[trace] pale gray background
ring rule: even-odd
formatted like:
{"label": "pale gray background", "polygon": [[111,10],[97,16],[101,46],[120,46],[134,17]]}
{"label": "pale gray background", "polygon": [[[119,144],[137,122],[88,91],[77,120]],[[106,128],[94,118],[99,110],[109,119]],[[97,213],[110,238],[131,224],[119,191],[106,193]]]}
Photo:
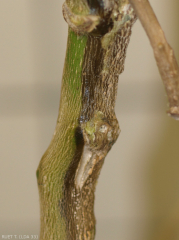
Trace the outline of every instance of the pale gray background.
{"label": "pale gray background", "polygon": [[[67,30],[67,25],[62,16],[61,9],[63,0],[0,0],[0,117],[1,150],[0,155],[0,237],[4,234],[39,234],[39,200],[35,174],[39,162],[51,139],[55,126],[59,104],[61,79],[66,48]],[[128,50],[124,73],[120,76],[116,112],[122,131],[118,140],[107,157],[97,185],[95,208],[97,223],[97,240],[141,240],[146,239],[160,220],[167,217],[176,202],[179,202],[179,133],[179,125],[173,120],[166,116],[165,112],[167,103],[165,93],[156,65],[149,42],[138,20],[134,27]],[[152,5],[165,32],[167,39],[179,57],[179,52],[177,47],[178,37],[178,19],[179,5],[177,0],[151,0]]]}

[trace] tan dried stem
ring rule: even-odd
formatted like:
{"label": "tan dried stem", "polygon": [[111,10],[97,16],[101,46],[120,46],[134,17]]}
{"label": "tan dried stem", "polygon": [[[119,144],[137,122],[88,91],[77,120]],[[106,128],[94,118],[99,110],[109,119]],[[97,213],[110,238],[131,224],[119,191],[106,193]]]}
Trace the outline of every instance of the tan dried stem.
{"label": "tan dried stem", "polygon": [[154,52],[154,54],[160,74],[162,78],[166,91],[168,97],[169,105],[169,109],[167,112],[169,115],[178,120],[179,120],[179,69],[173,50],[168,43],[166,39],[163,31],[150,4],[148,0],[129,0],[144,28],[147,34]]}

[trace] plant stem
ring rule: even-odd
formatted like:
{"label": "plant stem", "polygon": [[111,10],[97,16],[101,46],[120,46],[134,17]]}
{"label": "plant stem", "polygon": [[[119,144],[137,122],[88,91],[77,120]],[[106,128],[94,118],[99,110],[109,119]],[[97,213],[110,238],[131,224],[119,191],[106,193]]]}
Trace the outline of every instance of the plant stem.
{"label": "plant stem", "polygon": [[148,0],[130,0],[131,4],[133,7],[147,34],[154,52],[154,54],[160,74],[162,78],[166,91],[168,98],[169,103],[169,107],[168,114],[177,120],[179,120],[179,69],[173,50],[168,43],[166,39],[163,31],[151,6]]}
{"label": "plant stem", "polygon": [[81,100],[81,79],[82,69],[81,67],[87,40],[87,36],[78,36],[71,30],[69,30],[66,57],[64,68],[59,114],[56,127],[53,138],[49,147],[43,156],[41,160],[37,171],[41,212],[41,232],[40,239],[48,240],[53,239],[67,239],[66,224],[66,220],[63,215],[60,205],[63,197],[64,179],[67,171],[76,153],[76,142],[75,133],[79,123],[78,119],[80,114],[82,101]]}
{"label": "plant stem", "polygon": [[[106,6],[102,4],[98,5],[89,4],[89,14],[84,10],[84,14],[78,15],[80,6],[74,5],[68,1],[65,3],[63,8],[64,16],[69,25],[69,31],[66,56],[63,76],[60,105],[59,113],[56,127],[54,135],[49,147],[42,158],[37,171],[37,175],[40,199],[41,215],[41,227],[40,240],[93,240],[95,235],[94,198],[94,193],[97,179],[104,161],[105,157],[118,137],[120,130],[114,111],[117,92],[118,76],[124,69],[124,62],[131,32],[131,28],[137,17],[127,0],[125,3],[117,5],[115,1],[111,1],[111,5]],[[90,7],[94,8],[92,12],[97,14],[92,15]],[[82,7],[86,6],[83,1]]]}

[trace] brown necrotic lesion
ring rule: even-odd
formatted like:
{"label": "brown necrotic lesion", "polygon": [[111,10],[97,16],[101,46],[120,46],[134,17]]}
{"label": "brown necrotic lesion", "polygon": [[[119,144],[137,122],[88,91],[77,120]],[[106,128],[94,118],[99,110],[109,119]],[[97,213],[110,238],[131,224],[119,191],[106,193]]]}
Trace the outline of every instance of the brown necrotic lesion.
{"label": "brown necrotic lesion", "polygon": [[127,1],[127,5],[121,4],[119,8],[114,8],[108,20],[112,22],[111,29],[103,35],[95,35],[93,30],[89,35],[86,46],[82,69],[82,107],[80,117],[80,126],[82,131],[84,142],[83,150],[75,174],[75,185],[77,189],[81,190],[89,178],[89,177],[93,175],[94,170],[98,163],[105,158],[118,136],[120,131],[117,119],[114,111],[117,92],[118,78],[119,74],[124,70],[124,62],[126,54],[126,50],[128,45],[131,33],[131,28],[136,19],[136,17],[131,7]]}

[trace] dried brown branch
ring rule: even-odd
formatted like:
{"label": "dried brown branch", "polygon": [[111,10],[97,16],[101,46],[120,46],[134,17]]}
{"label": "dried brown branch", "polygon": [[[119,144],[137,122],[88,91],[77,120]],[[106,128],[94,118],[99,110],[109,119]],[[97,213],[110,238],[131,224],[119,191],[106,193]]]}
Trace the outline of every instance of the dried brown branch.
{"label": "dried brown branch", "polygon": [[165,87],[168,98],[169,104],[169,109],[167,112],[169,115],[178,120],[179,120],[179,69],[173,50],[168,43],[166,39],[163,31],[150,4],[148,0],[129,0],[134,9],[146,32],[150,41],[158,67],[161,76]]}

